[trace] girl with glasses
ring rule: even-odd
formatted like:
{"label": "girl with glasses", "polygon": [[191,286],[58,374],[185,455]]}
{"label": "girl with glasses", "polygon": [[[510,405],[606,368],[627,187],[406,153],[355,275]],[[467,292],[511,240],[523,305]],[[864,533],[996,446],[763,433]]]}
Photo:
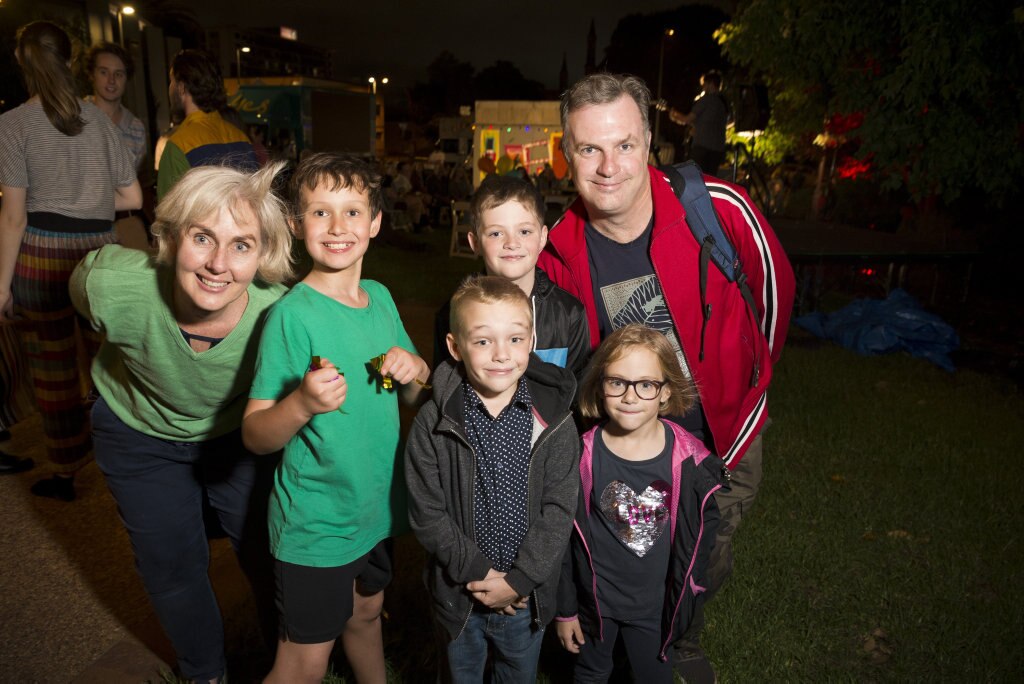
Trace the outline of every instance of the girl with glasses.
{"label": "girl with glasses", "polygon": [[683,374],[669,340],[660,332],[632,323],[609,335],[595,353],[580,390],[580,408],[585,417],[599,421],[583,438],[580,497],[571,542],[564,561],[559,588],[556,629],[563,648],[577,655],[574,677],[575,682],[606,682],[612,673],[614,645],[620,636],[636,679],[647,684],[672,683],[674,671],[668,659],[669,647],[686,631],[703,591],[704,575],[719,518],[713,494],[721,485],[722,462],[710,454],[700,441],[662,415],[682,415],[694,405],[697,393],[691,380]]}

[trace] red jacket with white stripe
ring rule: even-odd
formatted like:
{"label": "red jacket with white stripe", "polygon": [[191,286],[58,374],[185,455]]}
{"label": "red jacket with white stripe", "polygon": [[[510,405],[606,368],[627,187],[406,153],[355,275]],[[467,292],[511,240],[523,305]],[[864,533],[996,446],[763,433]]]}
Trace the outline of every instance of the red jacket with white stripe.
{"label": "red jacket with white stripe", "polygon": [[[685,221],[684,210],[668,179],[653,166],[649,166],[654,216],[649,253],[670,314],[698,390],[717,453],[733,470],[767,419],[766,392],[785,339],[793,302],[795,283],[792,268],[776,235],[742,187],[704,175],[715,211],[740,260],[759,313],[759,320],[755,322],[737,284],[729,282],[712,264],[708,270],[706,300],[713,311],[705,326],[702,316],[699,283],[699,246]],[[556,284],[577,297],[586,307],[593,349],[600,343],[597,314],[585,240],[586,209],[579,197],[550,231],[548,243],[537,263]],[[704,359],[700,360],[702,325],[704,329]]]}

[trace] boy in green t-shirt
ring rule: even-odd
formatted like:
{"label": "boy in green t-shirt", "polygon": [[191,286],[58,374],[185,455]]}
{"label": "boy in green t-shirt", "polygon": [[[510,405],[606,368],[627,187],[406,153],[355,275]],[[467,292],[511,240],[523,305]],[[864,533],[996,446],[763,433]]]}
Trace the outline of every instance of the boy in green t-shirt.
{"label": "boy in green t-shirt", "polygon": [[320,152],[301,162],[290,183],[296,213],[291,225],[296,236],[304,241],[313,262],[312,271],[270,310],[261,339],[255,377],[242,426],[246,447],[260,454],[285,448],[269,503],[270,549],[274,556],[281,630],[274,667],[265,682],[320,682],[336,639],[341,634],[346,655],[359,682],[386,681],[380,618],[384,589],[391,577],[390,539],[405,529],[404,483],[395,477],[399,429],[396,393],[409,405],[415,402],[431,372],[410,341],[388,290],[378,282],[360,279],[363,255],[381,227],[381,176],[366,163],[350,156]]}

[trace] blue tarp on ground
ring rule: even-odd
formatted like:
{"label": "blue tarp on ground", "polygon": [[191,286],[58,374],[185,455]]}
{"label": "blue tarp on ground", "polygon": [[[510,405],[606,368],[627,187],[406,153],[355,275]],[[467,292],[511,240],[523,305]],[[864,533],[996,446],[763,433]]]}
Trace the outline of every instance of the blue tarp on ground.
{"label": "blue tarp on ground", "polygon": [[829,340],[867,356],[903,350],[916,357],[923,358],[949,371],[955,370],[948,354],[959,346],[959,339],[954,329],[939,317],[923,310],[915,299],[902,289],[894,289],[884,301],[860,299],[839,310],[828,314],[816,312],[795,319],[795,323],[815,335]]}

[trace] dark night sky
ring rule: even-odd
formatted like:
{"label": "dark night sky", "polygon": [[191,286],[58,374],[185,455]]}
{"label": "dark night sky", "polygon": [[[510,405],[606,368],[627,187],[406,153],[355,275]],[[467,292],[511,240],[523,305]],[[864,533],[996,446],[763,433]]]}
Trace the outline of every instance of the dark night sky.
{"label": "dark night sky", "polygon": [[[618,20],[626,14],[656,12],[688,4],[685,0],[523,0],[502,3],[449,0],[418,2],[410,0],[376,0],[357,2],[338,0],[269,1],[262,0],[185,0],[182,4],[192,7],[204,26],[238,25],[252,27],[289,26],[297,30],[301,41],[337,49],[337,78],[364,78],[372,74],[390,75],[396,87],[406,87],[414,80],[425,80],[425,68],[444,48],[479,70],[501,59],[515,63],[526,77],[538,81],[551,89],[557,86],[562,54],[566,52],[570,82],[582,75],[585,57],[586,39],[591,19],[595,21],[598,63]],[[706,0],[705,4],[728,7],[728,0]]]}

